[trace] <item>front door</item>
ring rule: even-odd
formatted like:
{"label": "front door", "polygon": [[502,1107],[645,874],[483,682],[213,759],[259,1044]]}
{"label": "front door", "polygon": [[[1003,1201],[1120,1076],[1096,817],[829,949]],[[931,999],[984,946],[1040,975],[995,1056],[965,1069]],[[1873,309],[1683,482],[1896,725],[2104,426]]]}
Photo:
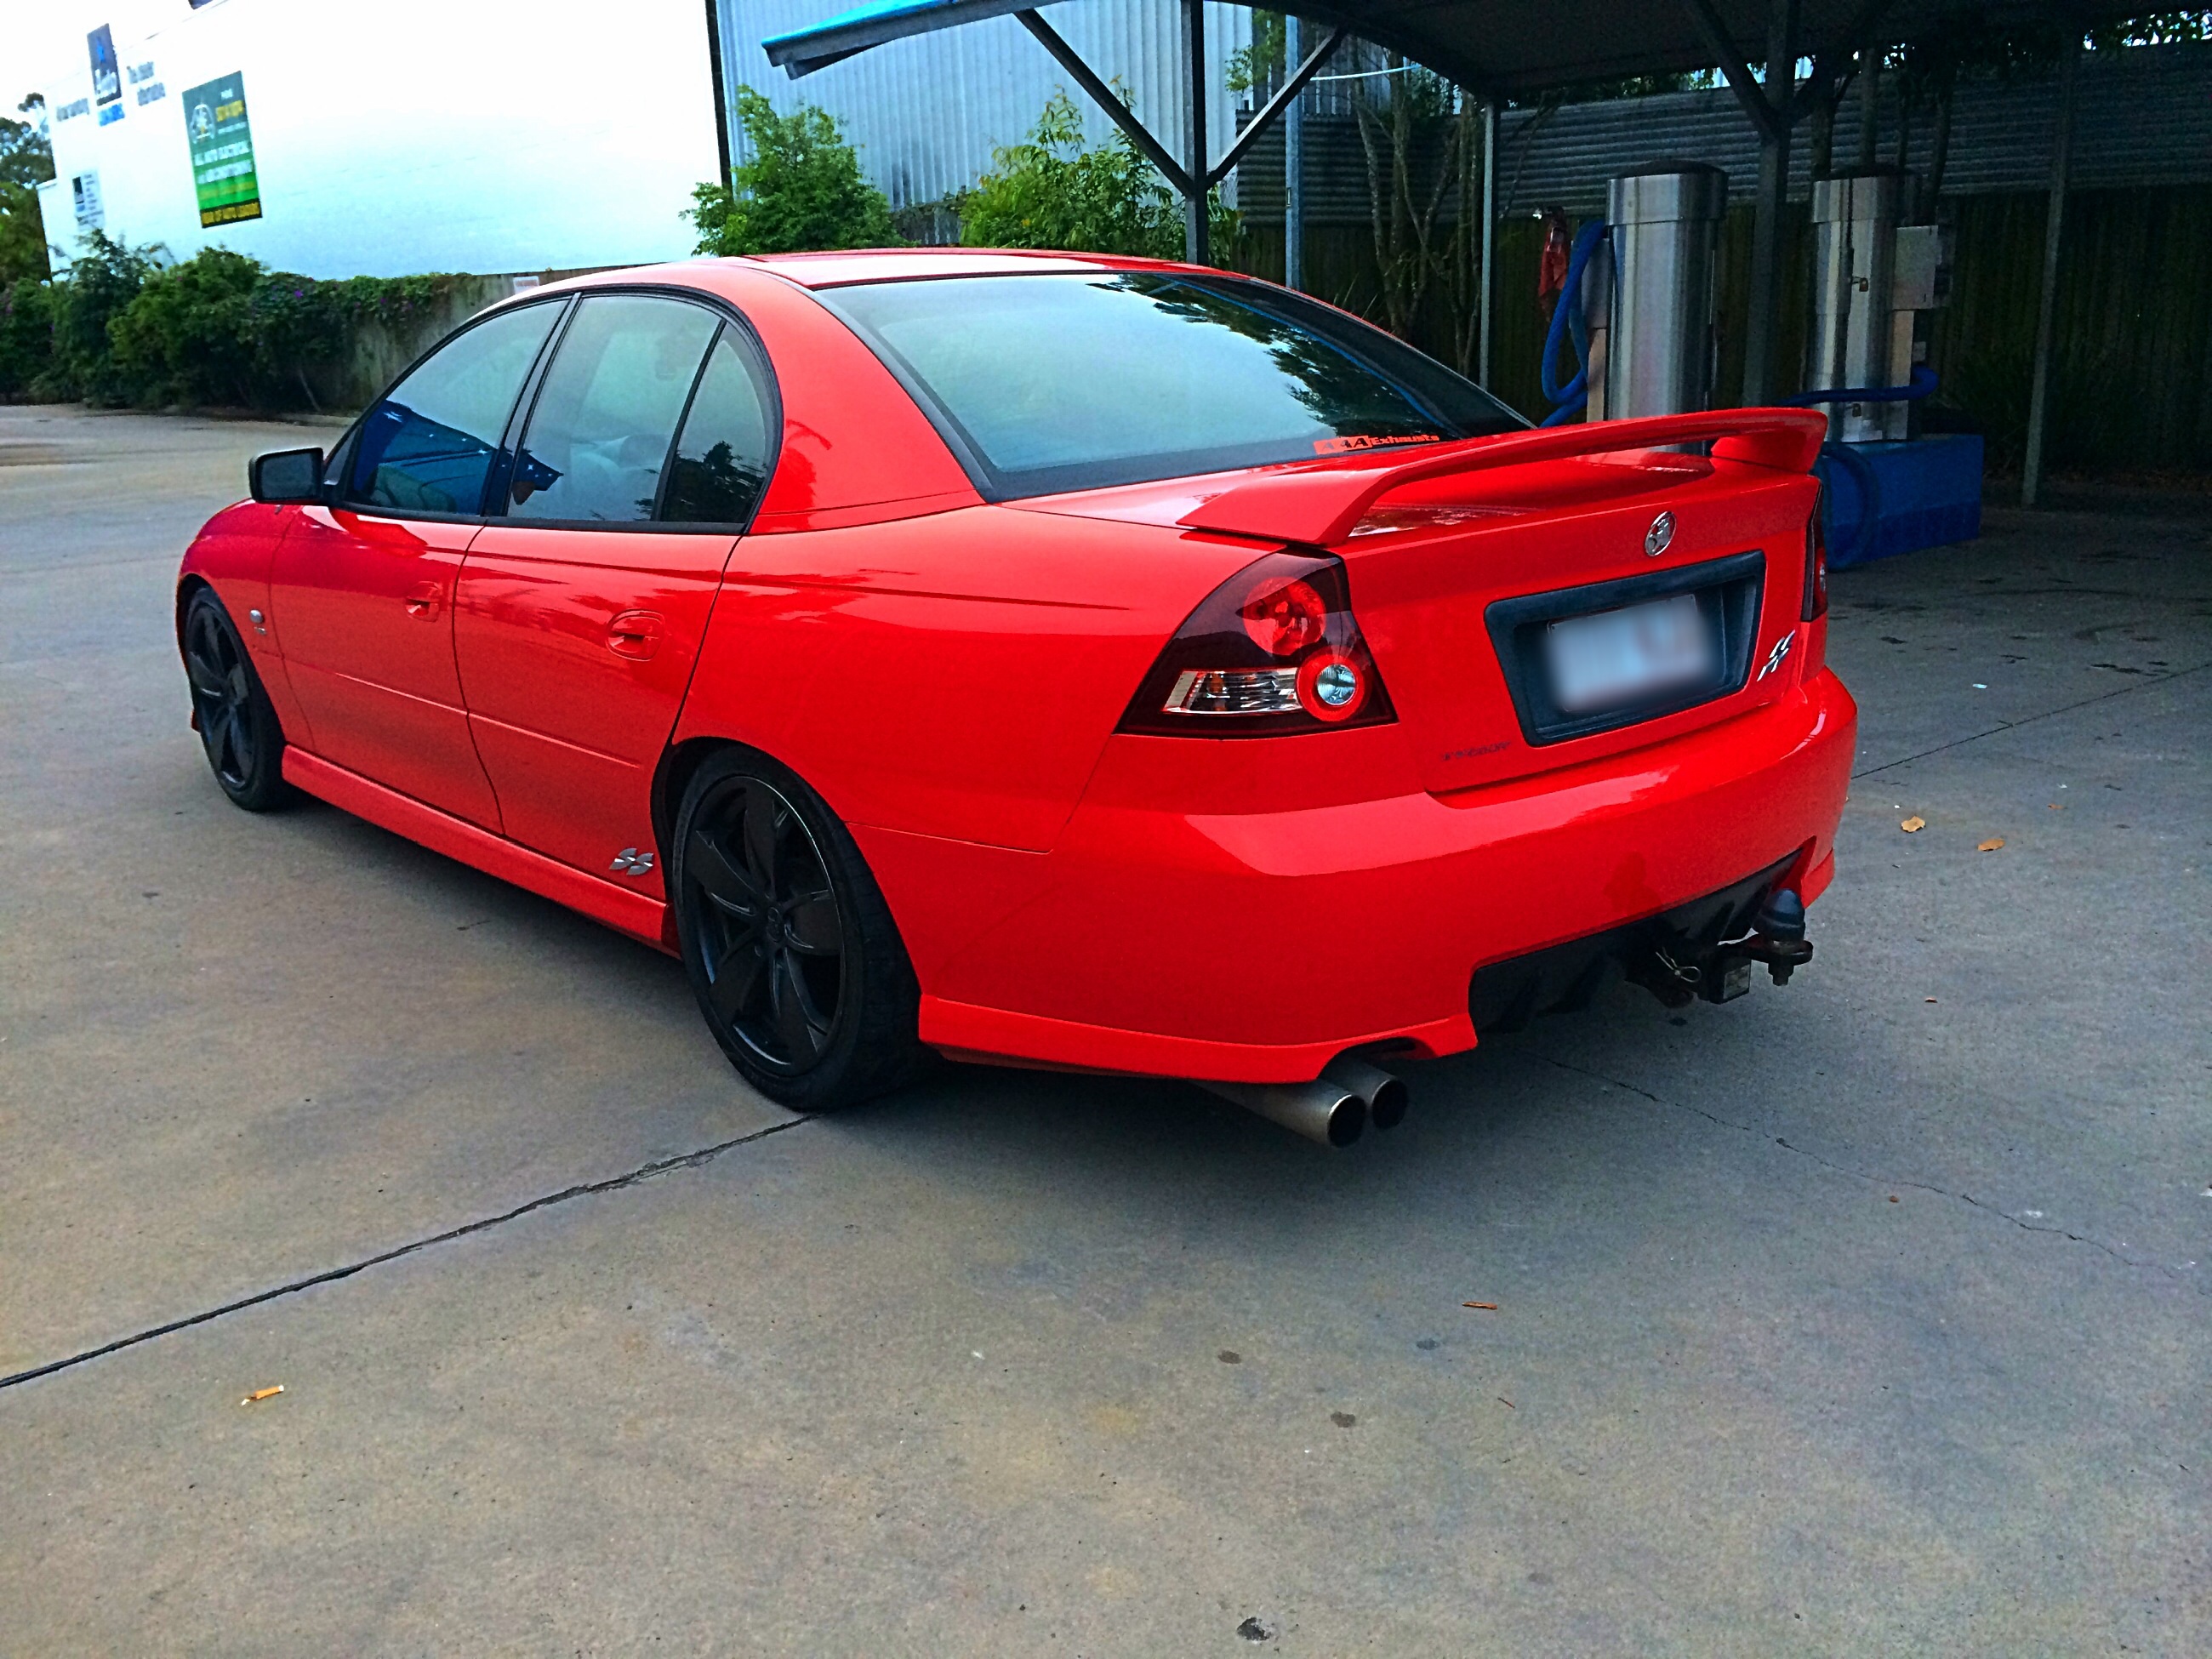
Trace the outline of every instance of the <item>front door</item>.
{"label": "front door", "polygon": [[707,307],[659,295],[615,292],[582,297],[537,392],[505,492],[464,562],[455,610],[455,646],[474,738],[498,793],[507,836],[562,862],[656,896],[662,891],[649,805],[653,775],[675,723],[726,562],[765,482],[771,426],[765,364],[746,331]]}
{"label": "front door", "polygon": [[563,307],[557,300],[500,313],[455,337],[417,366],[373,408],[337,455],[337,505],[304,507],[272,563],[269,610],[292,684],[321,757],[415,799],[496,831],[501,814],[467,726],[453,652],[453,595],[464,555],[482,523],[483,496],[518,395]]}

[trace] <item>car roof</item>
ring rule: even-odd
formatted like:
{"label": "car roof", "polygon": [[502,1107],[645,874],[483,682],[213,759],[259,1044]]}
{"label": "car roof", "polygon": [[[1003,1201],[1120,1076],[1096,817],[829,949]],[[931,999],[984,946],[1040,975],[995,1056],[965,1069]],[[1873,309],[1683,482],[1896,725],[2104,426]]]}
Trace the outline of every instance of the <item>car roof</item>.
{"label": "car roof", "polygon": [[751,256],[744,260],[809,289],[867,283],[939,277],[1182,269],[1174,262],[1121,256],[1041,251],[939,247],[821,252]]}

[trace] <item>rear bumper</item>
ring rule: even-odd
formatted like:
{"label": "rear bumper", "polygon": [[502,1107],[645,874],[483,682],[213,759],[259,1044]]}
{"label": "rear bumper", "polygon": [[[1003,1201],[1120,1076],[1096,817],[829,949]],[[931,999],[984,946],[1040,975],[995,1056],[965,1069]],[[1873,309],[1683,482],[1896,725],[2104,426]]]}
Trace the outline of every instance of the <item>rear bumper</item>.
{"label": "rear bumper", "polygon": [[1279,813],[1199,814],[1084,804],[1016,902],[944,959],[923,965],[922,1040],[965,1058],[1251,1082],[1304,1081],[1345,1048],[1392,1042],[1434,1056],[1473,1048],[1477,1037],[1469,992],[1478,970],[1663,915],[1775,867],[1810,901],[1826,884],[1852,754],[1856,709],[1838,679],[1825,671],[1776,702],[1718,726],[1588,764],[1441,798],[1424,793]]}

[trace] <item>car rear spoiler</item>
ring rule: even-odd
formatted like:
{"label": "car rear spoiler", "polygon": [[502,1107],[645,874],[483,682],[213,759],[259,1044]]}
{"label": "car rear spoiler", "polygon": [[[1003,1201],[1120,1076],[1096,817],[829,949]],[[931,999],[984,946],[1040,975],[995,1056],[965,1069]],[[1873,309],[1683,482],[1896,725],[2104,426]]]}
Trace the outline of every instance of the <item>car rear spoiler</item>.
{"label": "car rear spoiler", "polygon": [[1713,458],[1788,471],[1809,472],[1827,433],[1827,416],[1816,411],[1772,408],[1705,412],[1584,423],[1455,441],[1408,453],[1401,448],[1265,471],[1228,489],[1182,516],[1177,522],[1191,528],[1327,546],[1346,538],[1379,497],[1405,485],[1447,475],[1475,472],[1595,454],[1711,441]]}

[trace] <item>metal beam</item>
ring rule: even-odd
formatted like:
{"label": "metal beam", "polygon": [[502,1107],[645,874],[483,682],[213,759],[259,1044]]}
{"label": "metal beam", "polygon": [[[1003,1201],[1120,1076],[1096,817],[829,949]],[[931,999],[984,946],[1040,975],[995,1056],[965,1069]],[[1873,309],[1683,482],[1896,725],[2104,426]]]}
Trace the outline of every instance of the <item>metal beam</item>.
{"label": "metal beam", "polygon": [[1253,118],[1220,160],[1207,171],[1208,185],[1218,183],[1233,169],[1248,149],[1298,95],[1349,33],[1341,26],[1334,28],[1323,45],[1307,57],[1273,97]]}
{"label": "metal beam", "polygon": [[1192,190],[1191,178],[1159,143],[1119,95],[1088,66],[1059,33],[1034,10],[1022,10],[1013,14],[1076,82],[1079,88],[1111,117],[1151,163],[1160,171],[1178,194],[1188,198]]}
{"label": "metal beam", "polygon": [[2071,35],[2059,63],[2059,106],[2056,125],[2039,313],[2022,477],[2022,506],[2035,507],[2040,487],[2064,204],[2068,190],[2077,69],[2081,49],[2079,33]]}
{"label": "metal beam", "polygon": [[[1786,135],[1784,113],[1774,107],[1766,90],[1753,76],[1746,59],[1736,50],[1711,0],[1686,0],[1686,7],[1698,33],[1721,68],[1726,81],[1764,142]],[[1794,58],[1790,68],[1794,76]]]}

